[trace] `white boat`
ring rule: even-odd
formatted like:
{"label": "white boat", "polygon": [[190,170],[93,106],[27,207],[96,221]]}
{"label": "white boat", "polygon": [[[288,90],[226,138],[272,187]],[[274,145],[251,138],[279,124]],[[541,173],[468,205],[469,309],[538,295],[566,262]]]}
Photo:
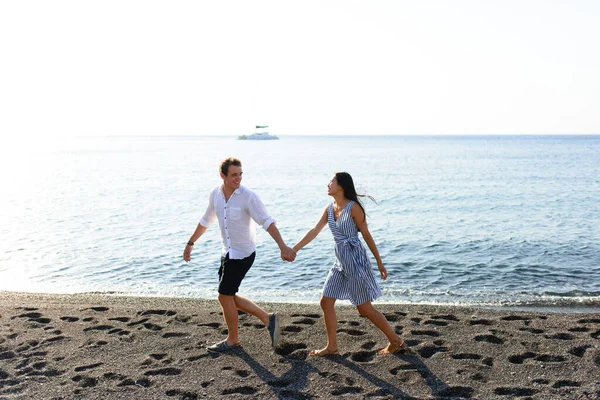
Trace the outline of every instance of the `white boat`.
{"label": "white boat", "polygon": [[263,130],[269,127],[267,126],[256,126],[256,131],[254,134],[248,135],[242,135],[237,138],[240,140],[278,140],[279,138],[274,135],[270,135],[267,130]]}

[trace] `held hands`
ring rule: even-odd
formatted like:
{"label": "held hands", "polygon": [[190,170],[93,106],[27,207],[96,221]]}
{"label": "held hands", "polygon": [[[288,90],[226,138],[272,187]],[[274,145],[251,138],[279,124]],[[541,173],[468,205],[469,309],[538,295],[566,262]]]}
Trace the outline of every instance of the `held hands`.
{"label": "held hands", "polygon": [[296,257],[296,253],[293,249],[288,246],[285,246],[281,251],[281,259],[289,262],[293,262],[294,261]]}
{"label": "held hands", "polygon": [[378,263],[378,267],[380,274],[381,278],[384,280],[386,280],[387,276],[387,271],[382,262],[380,262]]}

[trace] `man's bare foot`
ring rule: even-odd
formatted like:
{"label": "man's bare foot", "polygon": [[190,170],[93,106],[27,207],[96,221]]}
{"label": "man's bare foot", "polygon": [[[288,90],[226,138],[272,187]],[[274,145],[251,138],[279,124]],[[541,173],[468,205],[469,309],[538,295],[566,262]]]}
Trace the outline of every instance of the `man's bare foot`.
{"label": "man's bare foot", "polygon": [[378,352],[380,355],[393,354],[399,352],[403,352],[408,350],[408,348],[405,343],[402,339],[400,341],[392,343],[390,342],[386,348],[382,349]]}
{"label": "man's bare foot", "polygon": [[326,347],[320,350],[314,350],[309,353],[310,356],[320,356],[335,355],[339,354],[338,349],[331,349]]}

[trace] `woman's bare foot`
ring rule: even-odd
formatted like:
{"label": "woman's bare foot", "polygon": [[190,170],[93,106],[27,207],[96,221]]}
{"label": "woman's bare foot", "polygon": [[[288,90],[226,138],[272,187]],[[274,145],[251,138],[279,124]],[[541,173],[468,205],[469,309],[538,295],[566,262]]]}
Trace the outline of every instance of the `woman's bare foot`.
{"label": "woman's bare foot", "polygon": [[400,339],[400,341],[394,343],[390,342],[386,348],[382,349],[378,352],[380,355],[393,354],[398,352],[402,352],[408,350],[408,348],[405,343],[404,340]]}
{"label": "woman's bare foot", "polygon": [[314,350],[309,353],[310,356],[320,356],[335,355],[339,354],[339,353],[337,348],[333,349],[327,347],[320,350]]}

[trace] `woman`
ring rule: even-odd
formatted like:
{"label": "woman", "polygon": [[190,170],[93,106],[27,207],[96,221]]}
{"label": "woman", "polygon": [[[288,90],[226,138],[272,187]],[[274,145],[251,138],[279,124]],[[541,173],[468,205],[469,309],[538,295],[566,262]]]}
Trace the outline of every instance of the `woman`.
{"label": "woman", "polygon": [[359,230],[377,262],[382,280],[387,278],[387,273],[366,223],[365,211],[357,196],[352,178],[347,172],[337,172],[328,184],[328,194],[334,198],[334,202],[325,208],[319,221],[292,249],[297,252],[313,240],[328,223],[335,241],[335,252],[336,260],[326,279],[320,304],[323,311],[327,336],[327,344],[325,348],[310,352],[310,355],[324,356],[338,354],[338,350],[336,333],[337,329],[336,311],[334,307],[336,299],[349,300],[356,306],[360,314],[366,317],[387,336],[389,343],[387,347],[379,351],[380,354],[391,354],[406,349],[405,343],[393,330],[384,316],[370,302],[381,295],[381,290],[375,281],[366,251],[358,237]]}

